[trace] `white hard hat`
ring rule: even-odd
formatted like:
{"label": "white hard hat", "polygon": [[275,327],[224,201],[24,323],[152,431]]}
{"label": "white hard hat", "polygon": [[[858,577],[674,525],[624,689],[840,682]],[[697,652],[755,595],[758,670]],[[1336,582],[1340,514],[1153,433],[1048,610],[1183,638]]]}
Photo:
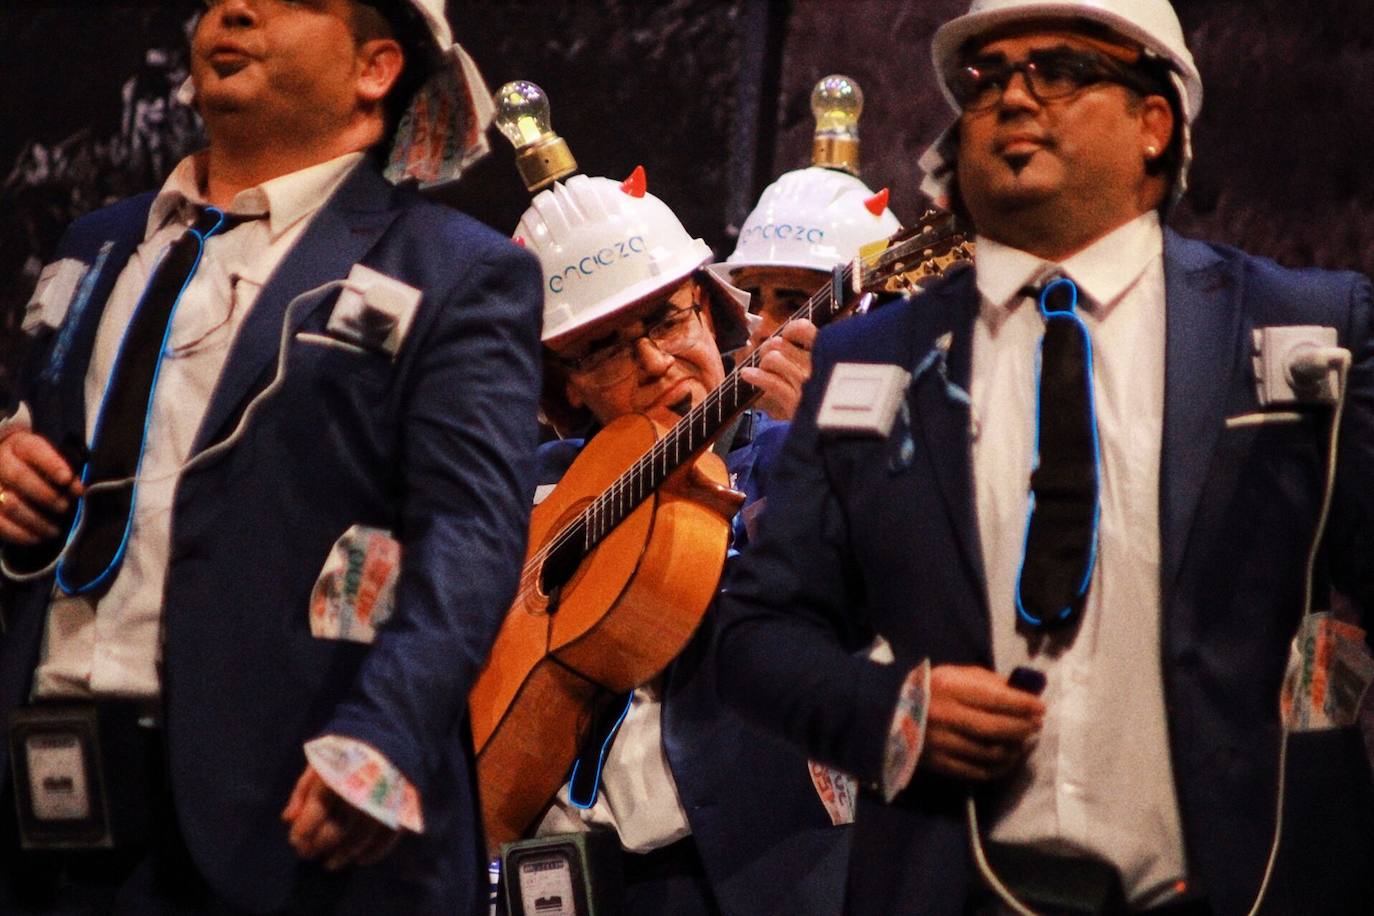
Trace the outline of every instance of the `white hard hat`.
{"label": "white hard hat", "polygon": [[[646,191],[642,167],[624,182],[578,174],[538,193],[520,220],[514,238],[537,256],[543,268],[545,305],[542,341],[549,343],[682,282],[710,260],[713,252],[703,240],[691,237],[667,205]],[[743,303],[748,295],[727,286],[718,290],[737,329],[717,327],[717,333],[746,334]]]}
{"label": "white hard hat", "polygon": [[[961,111],[946,81],[958,63],[960,51],[970,39],[1009,24],[1042,20],[1085,20],[1099,24],[1140,45],[1149,56],[1166,61],[1182,107],[1183,122],[1180,126],[1183,157],[1175,184],[1175,198],[1186,188],[1186,174],[1192,158],[1190,126],[1202,108],[1203,90],[1201,76],[1187,46],[1177,14],[1169,0],[973,0],[967,13],[942,25],[932,38],[932,58],[944,97],[956,112]],[[948,163],[939,149],[946,138],[943,134],[919,161],[927,176],[921,190],[936,198],[943,194]]]}
{"label": "white hard hat", "polygon": [[826,272],[853,259],[862,245],[892,235],[901,228],[898,220],[887,207],[887,189],[876,194],[857,177],[838,170],[813,166],[784,174],[765,189],[743,226],[735,249],[724,264],[713,267],[731,272],[750,266],[796,267]]}

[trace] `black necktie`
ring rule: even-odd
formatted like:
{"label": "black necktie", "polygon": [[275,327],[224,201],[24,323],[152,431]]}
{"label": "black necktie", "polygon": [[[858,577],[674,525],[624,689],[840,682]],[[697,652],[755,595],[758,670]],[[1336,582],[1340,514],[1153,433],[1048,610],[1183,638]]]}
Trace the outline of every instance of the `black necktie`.
{"label": "black necktie", "polygon": [[1099,510],[1099,454],[1092,386],[1092,355],[1089,331],[1075,312],[1079,292],[1071,279],[1061,278],[1049,282],[1039,294],[1039,307],[1045,322],[1038,367],[1037,454],[1031,476],[1025,551],[1016,594],[1018,617],[1036,628],[1054,628],[1073,622],[1084,605],[1095,561]]}
{"label": "black necktie", "polygon": [[[88,485],[137,476],[157,377],[175,309],[198,266],[206,239],[215,234],[227,232],[245,218],[228,216],[212,206],[201,211],[193,225],[174,242],[155,269],[127,327],[106,387],[82,479]],[[132,514],[137,491],[137,483],[85,495],[78,506],[75,524],[80,524],[79,536],[69,545],[57,570],[57,585],[68,594],[84,593],[105,585],[119,568],[132,525]]]}

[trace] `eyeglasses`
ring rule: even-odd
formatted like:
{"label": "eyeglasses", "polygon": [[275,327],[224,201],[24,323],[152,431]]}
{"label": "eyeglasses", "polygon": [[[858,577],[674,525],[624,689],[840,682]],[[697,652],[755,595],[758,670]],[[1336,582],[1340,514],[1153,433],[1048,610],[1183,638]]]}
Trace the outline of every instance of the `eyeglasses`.
{"label": "eyeglasses", "polygon": [[604,388],[620,383],[633,374],[635,362],[635,352],[639,340],[648,339],[664,354],[675,356],[685,352],[698,340],[700,324],[698,318],[701,308],[699,302],[687,307],[671,309],[637,335],[612,341],[594,348],[581,357],[560,357],[559,361],[572,373],[577,375],[593,387]]}
{"label": "eyeglasses", "polygon": [[1110,83],[1122,85],[1144,95],[1154,92],[1145,76],[1133,72],[1123,64],[1101,54],[1057,49],[1031,51],[1027,59],[1016,63],[989,59],[959,68],[948,80],[948,87],[963,112],[977,112],[989,109],[997,104],[1016,73],[1022,74],[1029,93],[1040,104],[1067,99],[1097,84]]}

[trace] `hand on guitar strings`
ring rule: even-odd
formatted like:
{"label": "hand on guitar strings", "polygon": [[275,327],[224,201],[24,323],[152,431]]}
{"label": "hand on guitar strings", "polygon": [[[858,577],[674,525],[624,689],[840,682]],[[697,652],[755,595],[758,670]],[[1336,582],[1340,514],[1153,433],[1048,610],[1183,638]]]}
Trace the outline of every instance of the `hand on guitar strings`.
{"label": "hand on guitar strings", "polygon": [[787,323],[780,333],[764,341],[759,348],[761,355],[757,368],[749,367],[741,369],[740,378],[763,391],[758,405],[776,419],[791,420],[800,402],[802,386],[811,374],[811,350],[817,335],[817,327],[808,319],[796,319]]}

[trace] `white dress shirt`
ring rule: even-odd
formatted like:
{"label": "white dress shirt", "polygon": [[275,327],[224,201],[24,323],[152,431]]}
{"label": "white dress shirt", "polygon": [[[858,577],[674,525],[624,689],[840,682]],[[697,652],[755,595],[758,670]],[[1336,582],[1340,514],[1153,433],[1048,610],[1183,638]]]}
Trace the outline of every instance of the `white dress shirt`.
{"label": "white dress shirt", "polygon": [[[102,696],[153,698],[160,694],[162,601],[169,557],[171,512],[180,468],[184,465],[231,346],[258,293],[324,203],[364,154],[354,152],[240,192],[227,210],[233,214],[265,216],[208,239],[201,260],[174,313],[169,344],[156,383],[135,500],[132,527],[124,559],[108,590],[94,597],[53,594],[40,664],[35,675],[34,696],[44,698]],[[89,443],[123,334],[159,259],[196,217],[191,205],[204,203],[202,190],[203,158],[192,155],[179,164],[156,197],[150,211],[145,238],[122,271],[103,312],[85,382],[86,432]]]}
{"label": "white dress shirt", "polygon": [[594,828],[615,830],[624,850],[641,854],[666,846],[692,833],[662,744],[661,729],[662,702],[655,683],[635,689],[631,705],[605,758],[598,798],[591,808],[580,808],[571,804],[566,781],[536,830],[538,836],[588,831]]}
{"label": "white dress shirt", "polygon": [[[1168,897],[1185,874],[1184,850],[1170,759],[1161,665],[1159,486],[1164,380],[1165,291],[1160,223],[1152,210],[1056,265],[980,237],[976,270],[982,308],[975,327],[971,392],[974,424],[973,464],[979,529],[985,564],[995,663],[1002,674],[1024,664],[1047,674],[1045,726],[1029,756],[994,807],[991,836],[999,841],[1030,844],[1055,852],[1092,852],[1120,868],[1129,902],[1148,906]],[[1044,324],[1033,299],[1021,291],[1057,272],[1079,285],[1080,314],[1092,338],[1094,391],[1101,451],[1101,514],[1097,560],[1079,627],[1064,636],[1042,636],[1018,630],[1013,598],[1026,535],[1029,477],[1034,457],[1037,355]]]}

